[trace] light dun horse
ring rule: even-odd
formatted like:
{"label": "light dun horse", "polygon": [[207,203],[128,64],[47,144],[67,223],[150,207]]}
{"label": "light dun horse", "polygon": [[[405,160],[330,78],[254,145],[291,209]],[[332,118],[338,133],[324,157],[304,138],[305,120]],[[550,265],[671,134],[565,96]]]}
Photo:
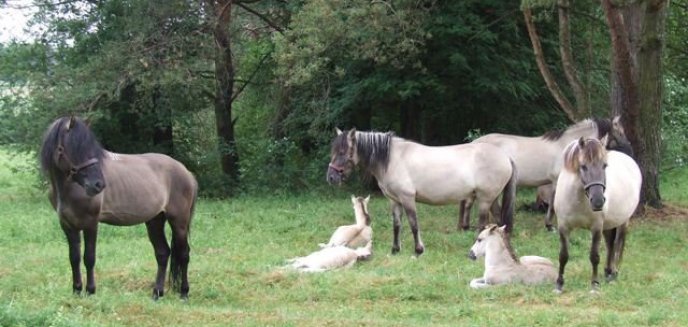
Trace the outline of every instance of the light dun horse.
{"label": "light dun horse", "polygon": [[[625,134],[618,115],[611,120],[605,119],[587,119],[570,126],[565,130],[549,132],[539,137],[528,137],[495,133],[485,135],[473,141],[473,143],[488,143],[497,146],[513,160],[518,170],[517,186],[539,186],[555,182],[561,168],[561,152],[571,142],[581,137],[601,139],[606,136],[605,146],[610,149],[618,150],[629,154],[633,152]],[[552,223],[552,206],[549,205],[545,220],[545,224],[548,230],[553,230]],[[463,210],[470,211],[470,204]],[[548,199],[547,203],[552,203],[553,193],[552,198]]]}
{"label": "light dun horse", "polygon": [[554,283],[557,277],[557,273],[553,264],[549,259],[538,256],[524,256],[517,258],[506,235],[505,228],[490,224],[479,234],[474,244],[469,251],[469,259],[476,260],[481,257],[485,256],[485,271],[482,278],[473,279],[470,283],[471,288],[483,288],[493,285],[515,283],[522,283],[527,285],[545,283],[549,282]]}
{"label": "light dun horse", "polygon": [[560,237],[559,274],[556,285],[556,290],[561,293],[564,283],[564,270],[568,260],[569,232],[576,228],[590,229],[592,236],[592,244],[590,252],[590,261],[592,265],[592,290],[596,291],[598,287],[599,242],[603,234],[607,248],[607,263],[605,269],[605,275],[608,281],[615,279],[618,273],[618,267],[622,257],[628,223],[638,204],[642,179],[640,171],[634,160],[621,152],[604,150],[604,140],[582,138],[568,145],[563,153],[564,167],[559,175],[553,205],[558,217],[558,228]]}
{"label": "light dun horse", "polygon": [[366,172],[375,177],[381,190],[390,201],[392,210],[394,235],[392,253],[397,253],[400,249],[399,237],[402,209],[406,212],[415,244],[415,252],[418,256],[424,252],[424,246],[420,236],[416,213],[416,200],[423,203],[435,205],[459,204],[461,200],[475,197],[479,203],[480,213],[480,226],[486,226],[490,207],[500,194],[503,193],[501,221],[509,230],[512,226],[515,189],[516,171],[510,159],[497,148],[488,144],[469,144],[437,147],[427,146],[396,137],[392,133],[362,132],[352,129],[346,132],[337,131],[337,135],[332,142],[331,157],[327,172],[327,181],[331,184],[340,184],[351,172],[354,166],[360,164]]}
{"label": "light dun horse", "polygon": [[[96,242],[99,222],[121,226],[146,223],[149,238],[154,248],[158,268],[153,294],[154,300],[164,295],[165,277],[168,261],[171,255],[170,274],[173,287],[184,299],[188,297],[189,287],[187,274],[189,259],[188,235],[197,193],[197,182],[191,173],[180,163],[165,155],[152,153],[137,155],[116,154],[103,149],[88,126],[81,120],[74,117],[62,117],[52,123],[44,136],[40,154],[41,167],[50,182],[50,202],[58,214],[61,227],[67,237],[73,280],[73,291],[78,294],[83,290],[80,266],[80,243],[82,230],[85,244],[83,256],[87,275],[86,290],[89,295],[96,292],[94,269],[96,257]],[[165,236],[165,222],[169,223],[172,230],[170,247]]]}
{"label": "light dun horse", "polygon": [[370,225],[371,221],[367,207],[370,197],[370,196],[365,198],[352,195],[351,199],[353,206],[355,215],[356,223],[352,225],[339,226],[335,231],[326,244],[320,244],[321,247],[346,246],[352,248],[362,247],[372,241],[372,236],[373,232]]}

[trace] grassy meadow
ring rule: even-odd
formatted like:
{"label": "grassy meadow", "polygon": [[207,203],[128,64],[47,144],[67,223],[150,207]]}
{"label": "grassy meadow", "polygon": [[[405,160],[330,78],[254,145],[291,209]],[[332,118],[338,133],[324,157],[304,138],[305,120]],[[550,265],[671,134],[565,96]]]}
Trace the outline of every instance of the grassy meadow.
{"label": "grassy meadow", "polygon": [[[419,222],[427,252],[418,259],[413,258],[412,238],[404,221],[401,254],[389,256],[392,230],[387,201],[381,194],[372,194],[370,206],[375,242],[373,258],[347,270],[316,274],[301,274],[280,270],[286,258],[308,254],[326,241],[337,226],[354,221],[349,195],[356,191],[349,187],[282,197],[242,197],[225,200],[200,199],[191,229],[190,300],[184,303],[170,291],[157,303],[150,299],[156,263],[143,225],[128,227],[100,226],[96,269],[97,293],[93,296],[78,296],[71,294],[71,279],[66,242],[44,192],[36,189],[35,158],[14,155],[7,150],[0,150],[0,326],[441,326],[688,326],[688,209],[688,179],[688,168],[671,170],[663,177],[662,194],[670,207],[633,220],[618,282],[602,283],[600,294],[590,294],[589,232],[580,230],[573,233],[564,294],[556,295],[551,284],[536,287],[503,286],[482,290],[469,289],[469,280],[483,275],[483,261],[473,262],[466,257],[476,233],[456,231],[457,207],[419,206]],[[518,255],[540,255],[558,261],[558,235],[544,231],[541,213],[518,210],[513,243]],[[533,191],[519,192],[519,208],[533,198]]]}

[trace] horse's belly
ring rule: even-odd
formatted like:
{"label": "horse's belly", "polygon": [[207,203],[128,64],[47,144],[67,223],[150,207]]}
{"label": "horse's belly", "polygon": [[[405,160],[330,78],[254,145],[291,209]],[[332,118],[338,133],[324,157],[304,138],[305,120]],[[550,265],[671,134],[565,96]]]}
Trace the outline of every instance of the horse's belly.
{"label": "horse's belly", "polygon": [[473,193],[469,190],[464,190],[463,192],[456,190],[453,192],[446,191],[442,191],[440,187],[436,190],[432,190],[418,191],[416,194],[416,201],[427,204],[434,205],[439,205],[458,204],[462,200],[468,199]]}
{"label": "horse's belly", "polygon": [[128,226],[140,224],[150,220],[155,217],[159,213],[152,213],[140,215],[141,214],[134,214],[122,212],[117,213],[109,212],[101,212],[99,219],[99,221],[108,224],[118,226]]}

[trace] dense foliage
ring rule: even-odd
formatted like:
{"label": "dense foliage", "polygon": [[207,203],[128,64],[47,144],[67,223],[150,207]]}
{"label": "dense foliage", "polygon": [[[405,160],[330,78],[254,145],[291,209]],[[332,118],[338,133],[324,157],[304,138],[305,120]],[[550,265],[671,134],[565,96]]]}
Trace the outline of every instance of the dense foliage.
{"label": "dense foliage", "polygon": [[[534,136],[569,123],[549,93],[537,69],[519,3],[504,1],[415,1],[273,0],[228,2],[232,17],[225,29],[230,37],[234,74],[232,121],[235,126],[236,148],[218,147],[214,107],[216,84],[213,30],[216,12],[197,2],[182,0],[159,2],[124,0],[100,2],[35,0],[34,42],[0,44],[0,142],[34,150],[47,124],[59,115],[76,114],[88,117],[104,145],[115,152],[166,152],[185,162],[199,178],[205,195],[226,195],[236,191],[259,192],[291,191],[324,186],[324,171],[334,127],[385,130],[428,144],[461,143],[480,134],[495,131]],[[596,2],[577,2],[572,21],[573,49],[584,49],[575,57],[590,91],[591,116],[608,116],[608,34]],[[665,165],[685,165],[685,132],[688,127],[685,64],[668,65],[665,125],[671,126],[665,134]],[[536,3],[537,23],[550,69],[563,81],[558,54],[557,22],[550,1]],[[670,63],[685,58],[685,1],[675,1],[667,28]],[[228,185],[219,166],[221,151],[238,151],[240,183]]]}

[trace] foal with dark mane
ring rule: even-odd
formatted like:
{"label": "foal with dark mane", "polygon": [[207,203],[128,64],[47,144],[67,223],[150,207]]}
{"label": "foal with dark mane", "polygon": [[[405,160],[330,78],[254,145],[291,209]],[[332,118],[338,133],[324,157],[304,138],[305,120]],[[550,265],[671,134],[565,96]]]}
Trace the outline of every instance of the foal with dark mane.
{"label": "foal with dark mane", "polygon": [[[42,170],[50,182],[50,201],[58,215],[61,227],[67,237],[73,280],[73,292],[80,293],[83,287],[80,266],[80,243],[82,230],[85,245],[83,254],[86,271],[86,292],[93,295],[96,291],[94,270],[96,255],[96,242],[99,222],[120,226],[125,226],[145,223],[150,241],[154,248],[158,268],[153,294],[154,300],[164,295],[164,284],[168,261],[171,256],[170,275],[173,287],[186,300],[189,291],[188,276],[189,250],[188,236],[197,194],[197,182],[191,173],[179,162],[165,155],[152,153],[133,155],[112,153],[103,149],[90,129],[82,120],[74,117],[62,117],[52,123],[45,134],[40,151],[40,161]],[[165,234],[165,221],[172,227],[171,244],[167,242]]]}

